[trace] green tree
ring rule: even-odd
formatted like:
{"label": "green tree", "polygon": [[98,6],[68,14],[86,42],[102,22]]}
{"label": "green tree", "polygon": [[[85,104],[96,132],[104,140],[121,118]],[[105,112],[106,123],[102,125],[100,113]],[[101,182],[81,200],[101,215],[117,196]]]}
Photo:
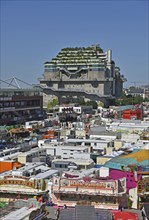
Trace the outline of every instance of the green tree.
{"label": "green tree", "polygon": [[51,100],[53,101],[48,102],[48,107],[47,105],[48,112],[50,110],[57,105],[58,105],[58,99],[57,98],[55,99]]}
{"label": "green tree", "polygon": [[132,207],[133,202],[129,197],[128,199],[128,209],[131,209]]}
{"label": "green tree", "polygon": [[119,105],[117,106],[122,105],[129,105],[136,104],[140,104],[145,101],[147,100],[145,99],[144,99],[140,96],[123,96],[120,98],[116,99],[116,105]]}
{"label": "green tree", "polygon": [[94,108],[92,109],[97,109],[98,105],[96,101],[92,100],[84,102],[86,101],[83,100],[81,101],[80,101],[78,105],[85,106],[91,106]]}
{"label": "green tree", "polygon": [[93,101],[87,101],[86,104],[87,105],[89,106],[90,105],[94,108],[92,109],[97,109],[98,105],[97,102],[92,100]]}

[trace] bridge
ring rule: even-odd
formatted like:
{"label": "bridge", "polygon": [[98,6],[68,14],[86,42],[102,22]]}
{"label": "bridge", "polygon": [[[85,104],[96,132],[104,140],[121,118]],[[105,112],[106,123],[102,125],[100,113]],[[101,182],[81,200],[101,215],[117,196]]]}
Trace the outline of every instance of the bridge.
{"label": "bridge", "polygon": [[60,104],[62,104],[62,97],[65,96],[79,96],[84,96],[90,100],[99,101],[103,102],[105,106],[110,106],[108,105],[114,103],[115,99],[115,97],[111,95],[102,95],[98,93],[90,93],[82,89],[74,89],[60,88],[56,89],[52,87],[48,87],[47,85],[43,85],[39,84],[40,85],[35,85],[35,87],[40,88],[42,92],[43,92],[48,95],[54,95],[58,97],[59,103]]}
{"label": "bridge", "polygon": [[[38,84],[32,85],[19,79],[15,77],[12,77],[12,78],[5,80],[0,80],[0,84],[2,88],[4,83],[7,87],[8,88],[21,89],[25,86],[24,85],[31,88],[39,89],[44,93],[48,95],[54,95],[58,97],[59,103],[60,104],[62,104],[62,97],[65,96],[83,96],[86,98],[91,99],[89,100],[99,101],[103,102],[106,107],[115,102],[115,97],[111,95],[104,95],[97,93],[92,93],[82,89],[76,89],[68,88],[70,89],[64,88],[58,88],[56,89],[52,87],[50,87],[45,84],[46,85]],[[74,73],[77,75],[80,70]],[[69,74],[69,70],[68,73],[66,74]]]}

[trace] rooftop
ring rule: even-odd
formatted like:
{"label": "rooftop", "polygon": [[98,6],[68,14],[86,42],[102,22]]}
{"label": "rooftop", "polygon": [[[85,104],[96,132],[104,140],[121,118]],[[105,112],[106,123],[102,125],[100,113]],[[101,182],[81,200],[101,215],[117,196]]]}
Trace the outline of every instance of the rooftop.
{"label": "rooftop", "polygon": [[41,179],[48,178],[53,175],[58,173],[60,171],[56,170],[48,170],[43,173],[40,173],[35,176],[34,179]]}
{"label": "rooftop", "polygon": [[144,160],[149,160],[149,150],[143,149],[144,150],[140,150],[136,152],[131,153],[127,155],[120,157],[123,158],[132,158],[139,162],[146,161]]}
{"label": "rooftop", "polygon": [[122,156],[114,158],[109,161],[106,162],[104,166],[111,168],[116,169],[122,170],[123,167],[130,165],[145,166],[149,164],[149,150],[138,150],[138,151],[131,153],[125,156]]}
{"label": "rooftop", "polygon": [[74,47],[76,48],[71,47],[63,48],[58,54],[58,55],[49,62],[45,62],[45,65],[49,65],[50,64],[54,65],[68,64],[74,64],[91,63],[99,63],[104,65],[104,62],[103,62],[106,56],[106,52],[104,55],[103,51],[99,45],[92,45],[94,46],[86,47]]}

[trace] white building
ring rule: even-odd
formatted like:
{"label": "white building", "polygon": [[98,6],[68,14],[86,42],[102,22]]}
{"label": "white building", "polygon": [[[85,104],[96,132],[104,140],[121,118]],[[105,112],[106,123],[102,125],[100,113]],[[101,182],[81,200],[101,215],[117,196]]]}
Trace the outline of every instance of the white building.
{"label": "white building", "polygon": [[75,158],[77,157],[76,153],[89,153],[89,151],[88,147],[84,146],[79,146],[65,145],[64,143],[64,145],[46,144],[45,145],[43,144],[40,149],[42,149],[46,150],[47,155],[51,155],[55,157],[58,157],[64,159]]}
{"label": "white building", "polygon": [[46,156],[46,149],[40,148],[35,148],[27,152],[21,153],[18,155],[18,162],[23,163],[21,164],[26,164],[28,162],[33,162],[31,161],[35,158],[39,158],[41,156]]}

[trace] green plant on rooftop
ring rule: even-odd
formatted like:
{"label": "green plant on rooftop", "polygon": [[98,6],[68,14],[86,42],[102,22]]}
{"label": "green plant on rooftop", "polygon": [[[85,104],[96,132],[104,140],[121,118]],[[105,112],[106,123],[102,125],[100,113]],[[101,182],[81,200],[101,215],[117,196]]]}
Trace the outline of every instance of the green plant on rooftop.
{"label": "green plant on rooftop", "polygon": [[58,105],[58,99],[56,98],[52,100],[53,101],[48,102],[48,106],[47,107],[48,111],[57,105]]}
{"label": "green plant on rooftop", "polygon": [[99,57],[97,52],[103,52],[99,45],[92,45],[94,46],[86,47],[69,47],[61,49],[61,50],[55,58],[52,58],[51,62],[45,62],[45,64],[52,64],[56,65],[63,64],[74,65],[72,64],[78,65],[76,64],[85,65],[87,63],[93,64],[91,63],[96,63],[98,64],[100,62]]}

